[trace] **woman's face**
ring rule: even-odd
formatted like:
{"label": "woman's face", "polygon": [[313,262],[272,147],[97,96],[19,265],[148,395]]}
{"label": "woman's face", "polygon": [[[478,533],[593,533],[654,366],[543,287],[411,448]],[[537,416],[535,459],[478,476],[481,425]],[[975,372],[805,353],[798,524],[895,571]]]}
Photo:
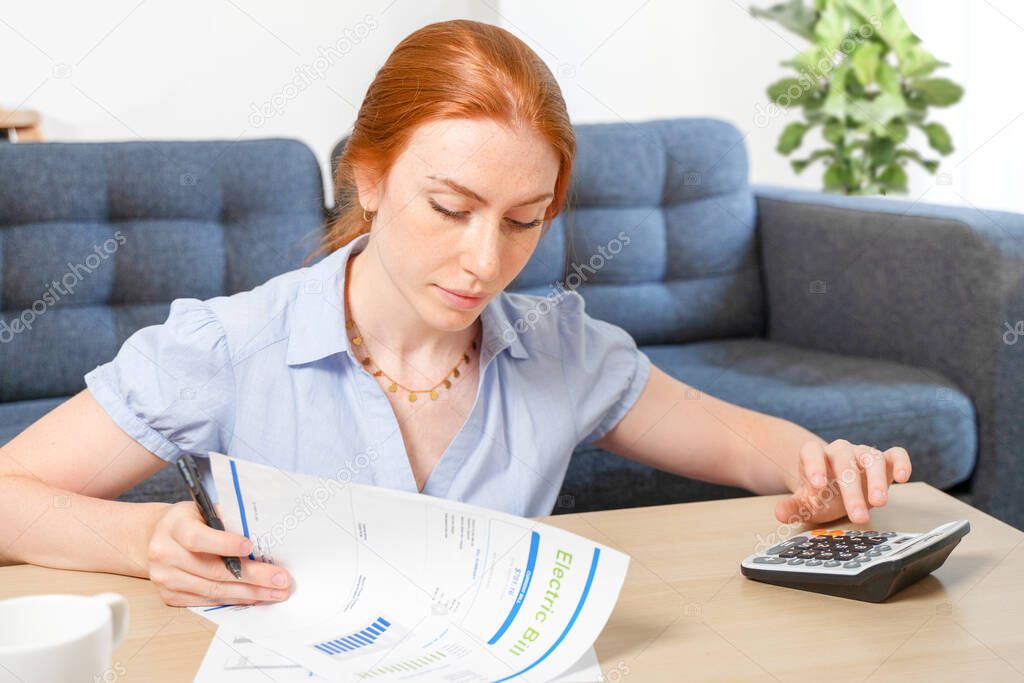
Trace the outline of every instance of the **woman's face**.
{"label": "woman's face", "polygon": [[[504,289],[526,264],[540,239],[543,216],[552,199],[559,166],[558,155],[544,139],[531,131],[509,129],[491,120],[449,119],[421,124],[381,185],[365,187],[360,181],[360,201],[366,209],[377,212],[372,235],[384,270],[397,290],[426,323],[437,329],[460,330],[472,324],[491,298]],[[472,294],[480,298],[460,298],[453,293]]]}

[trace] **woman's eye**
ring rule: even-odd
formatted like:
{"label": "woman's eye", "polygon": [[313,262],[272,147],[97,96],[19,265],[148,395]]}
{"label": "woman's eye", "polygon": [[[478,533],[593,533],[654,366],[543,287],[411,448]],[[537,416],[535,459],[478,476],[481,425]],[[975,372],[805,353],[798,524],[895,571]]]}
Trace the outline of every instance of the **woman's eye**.
{"label": "woman's eye", "polygon": [[434,201],[432,198],[429,202],[433,209],[448,219],[458,219],[462,217],[462,213],[447,209]]}
{"label": "woman's eye", "polygon": [[[432,199],[428,199],[432,208],[443,216],[448,220],[459,220],[463,218],[466,212],[461,212],[453,211],[442,206]],[[506,219],[511,225],[518,229],[530,229],[538,227],[544,222],[541,220],[537,220],[527,223],[523,223],[510,219]]]}

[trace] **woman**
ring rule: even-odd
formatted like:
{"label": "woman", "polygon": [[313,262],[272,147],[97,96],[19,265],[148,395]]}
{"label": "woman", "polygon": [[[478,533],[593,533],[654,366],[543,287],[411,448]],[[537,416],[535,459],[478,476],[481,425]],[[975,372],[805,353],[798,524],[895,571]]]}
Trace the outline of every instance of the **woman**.
{"label": "woman", "polygon": [[828,444],[798,425],[732,405],[692,389],[653,366],[624,330],[586,315],[581,296],[571,291],[553,300],[502,292],[528,261],[565,201],[575,150],[573,132],[558,85],[542,61],[523,42],[495,26],[460,20],[427,25],[400,42],[369,88],[337,170],[338,205],[318,262],[229,297],[175,300],[165,323],[136,331],[113,360],[86,374],[87,388],[39,420],[5,447],[0,480],[0,552],[4,560],[149,577],[169,605],[195,605],[287,599],[292,581],[284,569],[243,559],[243,580],[233,580],[218,556],[245,556],[251,551],[247,538],[205,527],[193,502],[130,504],[111,500],[187,452],[217,451],[295,471],[458,499],[527,516],[550,513],[574,446],[585,441],[654,467],[698,479],[740,486],[760,494],[792,492],[774,511],[779,521],[868,520],[867,507],[884,505],[889,484],[910,477],[910,457],[898,446],[885,451],[840,440]]}

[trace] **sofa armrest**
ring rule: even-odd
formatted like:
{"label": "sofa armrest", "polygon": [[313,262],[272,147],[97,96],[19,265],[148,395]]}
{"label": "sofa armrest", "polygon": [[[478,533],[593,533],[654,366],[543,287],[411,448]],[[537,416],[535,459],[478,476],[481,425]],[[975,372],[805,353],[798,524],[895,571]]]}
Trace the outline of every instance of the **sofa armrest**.
{"label": "sofa armrest", "polygon": [[1024,215],[885,198],[851,197],[769,186],[754,186],[768,311],[768,338],[806,348],[891,360],[938,371],[955,381],[973,401],[978,417],[978,461],[970,483],[974,504],[1017,527],[1024,527],[1024,502],[1013,492],[1024,490],[1024,274]]}

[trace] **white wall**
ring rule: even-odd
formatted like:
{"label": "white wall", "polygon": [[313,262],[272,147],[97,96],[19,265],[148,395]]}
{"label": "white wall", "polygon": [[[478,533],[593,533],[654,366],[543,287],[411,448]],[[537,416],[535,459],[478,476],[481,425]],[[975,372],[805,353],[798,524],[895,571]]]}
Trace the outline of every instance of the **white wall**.
{"label": "white wall", "polygon": [[[443,0],[385,0],[344,4],[325,0],[283,3],[266,0],[160,0],[111,2],[87,5],[64,0],[46,4],[14,3],[0,14],[0,62],[5,64],[0,105],[41,110],[48,140],[297,137],[313,147],[325,170],[329,149],[350,127],[367,86],[395,44],[410,32],[431,21],[464,17],[500,24],[530,44],[557,75],[575,122],[632,120],[679,116],[712,116],[730,121],[744,133],[750,156],[752,181],[820,188],[820,166],[796,176],[774,148],[780,131],[798,114],[791,111],[765,121],[765,86],[789,72],[778,63],[804,47],[800,38],[748,15],[749,5],[766,6],[778,0]],[[935,109],[934,117],[949,127],[956,150],[941,161],[941,179],[912,169],[909,198],[1024,211],[1024,172],[1017,160],[1024,151],[1024,89],[1015,86],[1021,59],[1014,48],[1024,37],[1024,4],[1010,0],[901,0],[901,9],[928,49],[953,66],[937,72],[966,86],[965,100],[950,110]],[[273,101],[281,106],[266,117],[253,111]],[[911,137],[919,150],[930,152],[918,130]],[[339,54],[320,59],[321,49],[340,45]],[[285,92],[297,79],[309,83],[305,89]]]}
{"label": "white wall", "polygon": [[[329,152],[335,142],[349,131],[369,82],[396,44],[409,33],[430,22],[461,17],[494,22],[494,15],[477,0],[449,0],[424,3],[408,0],[349,3],[333,2],[273,2],[269,0],[123,0],[95,3],[62,1],[45,3],[4,3],[0,18],[0,63],[5,65],[0,86],[0,105],[39,110],[44,117],[43,128],[47,140],[234,139],[279,136],[299,138],[311,146],[320,160],[326,182]],[[253,112],[275,104],[269,116]]]}

